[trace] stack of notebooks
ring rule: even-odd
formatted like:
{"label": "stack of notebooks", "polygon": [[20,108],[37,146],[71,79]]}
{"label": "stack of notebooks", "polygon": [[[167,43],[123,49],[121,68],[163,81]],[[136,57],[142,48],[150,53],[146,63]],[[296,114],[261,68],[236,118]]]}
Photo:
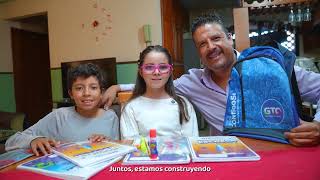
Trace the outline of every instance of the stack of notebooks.
{"label": "stack of notebooks", "polygon": [[31,151],[24,149],[16,149],[18,150],[13,150],[0,155],[0,169],[4,168],[11,165],[15,163],[23,160],[34,155],[33,154]]}
{"label": "stack of notebooks", "polygon": [[122,159],[124,155],[133,151],[136,149],[134,146],[129,146],[111,142],[101,142],[97,143],[83,142],[76,143],[70,143],[62,144],[56,148],[52,149],[54,153],[49,155],[43,156],[20,165],[16,168],[35,172],[54,177],[65,179],[87,179],[94,175],[106,167]]}

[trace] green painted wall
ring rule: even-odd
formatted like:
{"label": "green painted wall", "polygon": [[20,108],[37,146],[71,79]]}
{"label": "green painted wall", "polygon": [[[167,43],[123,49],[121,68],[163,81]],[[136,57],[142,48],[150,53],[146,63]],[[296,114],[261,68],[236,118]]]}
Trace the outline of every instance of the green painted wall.
{"label": "green painted wall", "polygon": [[135,83],[137,74],[137,67],[138,67],[136,63],[131,63],[129,64],[117,64],[117,83],[120,84]]}
{"label": "green painted wall", "polygon": [[[13,74],[11,73],[0,73],[0,111],[15,112],[16,110],[15,98],[14,91],[14,85]],[[136,79],[137,68],[137,64],[135,63],[130,63],[126,64],[117,64],[117,84],[135,83]],[[63,99],[62,90],[62,82],[61,69],[59,68],[57,69],[51,69],[52,94],[52,98],[53,102],[57,102],[62,100]]]}
{"label": "green painted wall", "polygon": [[0,73],[0,111],[12,112],[16,112],[16,108],[14,90],[14,85],[13,74],[11,73]]}
{"label": "green painted wall", "polygon": [[52,98],[53,102],[55,102],[62,101],[63,97],[62,90],[62,79],[61,70],[60,68],[58,69],[51,69],[51,75],[52,91]]}

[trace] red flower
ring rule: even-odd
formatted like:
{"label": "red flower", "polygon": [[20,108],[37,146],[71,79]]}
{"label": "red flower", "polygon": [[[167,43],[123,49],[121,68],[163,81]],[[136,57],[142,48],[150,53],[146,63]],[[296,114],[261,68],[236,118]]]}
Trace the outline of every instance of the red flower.
{"label": "red flower", "polygon": [[96,19],[92,24],[93,27],[97,27],[99,24],[99,23]]}

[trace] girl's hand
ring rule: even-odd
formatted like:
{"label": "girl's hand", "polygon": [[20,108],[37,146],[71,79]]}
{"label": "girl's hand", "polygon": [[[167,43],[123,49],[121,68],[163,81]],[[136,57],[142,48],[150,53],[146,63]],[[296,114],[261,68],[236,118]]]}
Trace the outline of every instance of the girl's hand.
{"label": "girl's hand", "polygon": [[102,97],[102,101],[101,102],[104,107],[105,110],[109,109],[109,108],[112,104],[113,102],[116,98],[117,93],[121,90],[119,85],[113,85],[107,89],[104,93]]}
{"label": "girl's hand", "polygon": [[109,140],[111,139],[105,136],[106,135],[98,134],[94,134],[92,135],[87,139],[91,142],[100,142],[105,140]]}
{"label": "girl's hand", "polygon": [[44,137],[40,137],[31,141],[30,145],[31,145],[32,152],[37,156],[39,156],[39,152],[45,155],[52,153],[52,147],[56,147],[56,146],[61,143],[58,141],[53,140],[55,139],[51,139]]}

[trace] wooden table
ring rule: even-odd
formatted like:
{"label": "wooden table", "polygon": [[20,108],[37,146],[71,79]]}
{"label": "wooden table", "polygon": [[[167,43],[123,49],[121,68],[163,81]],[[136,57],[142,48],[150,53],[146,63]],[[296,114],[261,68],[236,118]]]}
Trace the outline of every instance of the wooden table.
{"label": "wooden table", "polygon": [[259,140],[255,139],[249,138],[240,137],[241,140],[248,146],[252,149],[257,152],[258,151],[263,151],[278,150],[287,149],[298,148],[300,147],[296,147],[289,144],[285,144],[268,141]]}

